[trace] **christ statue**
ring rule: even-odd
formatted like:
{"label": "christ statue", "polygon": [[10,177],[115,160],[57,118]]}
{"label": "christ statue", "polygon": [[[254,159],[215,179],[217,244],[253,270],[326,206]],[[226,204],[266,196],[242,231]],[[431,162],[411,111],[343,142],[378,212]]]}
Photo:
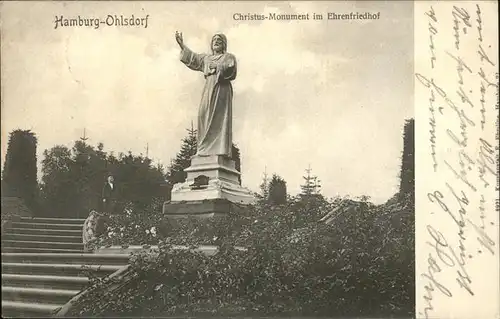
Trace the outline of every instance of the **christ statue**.
{"label": "christ statue", "polygon": [[181,49],[181,55],[180,60],[189,68],[193,70],[203,72],[205,79],[205,83],[198,112],[197,135],[197,155],[201,156],[218,155],[231,157],[232,143],[232,104],[233,92],[231,81],[236,78],[237,70],[237,65],[235,57],[231,54],[227,52],[227,39],[225,35],[221,34],[216,34],[212,37],[211,44],[211,54],[199,54],[192,51],[184,44],[182,33],[176,32],[175,37]]}

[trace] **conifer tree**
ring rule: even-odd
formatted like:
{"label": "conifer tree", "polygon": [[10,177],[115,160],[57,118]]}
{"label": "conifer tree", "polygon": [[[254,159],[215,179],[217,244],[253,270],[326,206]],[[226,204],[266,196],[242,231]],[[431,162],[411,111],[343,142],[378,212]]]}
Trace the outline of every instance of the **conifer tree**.
{"label": "conifer tree", "polygon": [[37,161],[36,157],[37,141],[36,135],[29,130],[18,130],[11,131],[3,170],[2,183],[2,193],[11,196],[23,199],[27,207],[33,211],[37,209],[37,195],[38,191],[37,172]]}
{"label": "conifer tree", "polygon": [[300,187],[301,188],[301,192],[299,196],[302,198],[309,198],[313,196],[316,196],[320,194],[320,187],[321,189],[320,181],[317,176],[313,175],[310,174],[312,170],[310,166],[305,170],[307,175],[303,176],[304,182]]}
{"label": "conifer tree", "polygon": [[269,182],[267,172],[267,170],[265,170],[263,176],[262,182],[259,186],[261,192],[260,194],[263,200],[268,200],[269,196]]}
{"label": "conifer tree", "polygon": [[[232,160],[235,161],[235,169],[239,172],[241,173],[241,163],[240,152],[239,148],[233,143],[232,148]],[[240,174],[238,178],[239,182],[240,186],[242,182],[241,178],[241,174]]]}
{"label": "conifer tree", "polygon": [[285,204],[287,200],[287,195],[286,182],[283,178],[276,174],[273,174],[273,175],[269,183],[269,201],[270,203],[279,205],[280,204]]}
{"label": "conifer tree", "polygon": [[197,132],[191,124],[191,128],[187,130],[188,134],[182,141],[181,149],[169,167],[169,170],[167,176],[167,181],[172,185],[179,183],[185,182],[187,175],[183,170],[190,166],[191,161],[191,157],[195,155],[197,151]]}
{"label": "conifer tree", "polygon": [[400,175],[400,188],[399,192],[400,196],[407,197],[414,201],[415,183],[415,160],[414,156],[415,148],[414,137],[415,129],[414,118],[405,121],[403,135],[403,148],[402,161]]}
{"label": "conifer tree", "polygon": [[[191,158],[196,155],[197,149],[197,130],[193,128],[193,125],[191,125],[191,129],[187,129],[188,134],[182,141],[181,148],[175,159],[173,159],[169,167],[167,175],[167,181],[171,186],[177,183],[182,183],[186,181],[187,175],[184,170],[190,166],[191,162]],[[233,142],[232,149],[231,159],[235,161],[235,169],[239,172],[241,172],[241,163],[240,150]],[[241,186],[241,174],[238,180]]]}

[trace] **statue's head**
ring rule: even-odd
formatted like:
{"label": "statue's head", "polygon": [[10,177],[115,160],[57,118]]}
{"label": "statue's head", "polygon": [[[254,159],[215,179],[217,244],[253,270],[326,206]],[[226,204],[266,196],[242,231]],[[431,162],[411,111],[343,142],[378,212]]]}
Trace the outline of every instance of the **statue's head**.
{"label": "statue's head", "polygon": [[223,34],[215,34],[212,38],[211,46],[213,54],[214,53],[222,53],[226,52],[227,46],[227,39],[225,35]]}

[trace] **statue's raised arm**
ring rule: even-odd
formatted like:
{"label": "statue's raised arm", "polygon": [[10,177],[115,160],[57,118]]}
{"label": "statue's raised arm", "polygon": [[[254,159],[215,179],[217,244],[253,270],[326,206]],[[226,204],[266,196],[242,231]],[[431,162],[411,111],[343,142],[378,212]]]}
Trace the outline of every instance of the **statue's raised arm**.
{"label": "statue's raised arm", "polygon": [[183,48],[184,50],[184,45],[182,33],[177,31],[175,33],[175,37],[176,41],[182,50]]}
{"label": "statue's raised arm", "polygon": [[198,54],[190,50],[184,43],[183,37],[181,32],[176,31],[175,36],[176,41],[181,49],[181,53],[180,60],[188,67],[193,70],[198,71],[205,72],[205,60],[206,54]]}

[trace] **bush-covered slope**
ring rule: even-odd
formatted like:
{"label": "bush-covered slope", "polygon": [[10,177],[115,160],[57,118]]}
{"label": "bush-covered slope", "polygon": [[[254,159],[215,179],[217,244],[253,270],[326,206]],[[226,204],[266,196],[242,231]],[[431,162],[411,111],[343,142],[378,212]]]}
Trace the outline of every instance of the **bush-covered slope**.
{"label": "bush-covered slope", "polygon": [[[318,221],[338,205],[318,199],[313,201],[290,200],[286,205],[259,204],[246,210],[244,214],[209,221],[185,220],[167,224],[162,219],[157,210],[113,216],[107,233],[95,244],[156,244],[160,246],[159,255],[144,251],[133,256],[132,271],[138,276],[119,291],[110,295],[105,293],[105,283],[97,281],[93,285],[98,288],[85,296],[72,315],[139,316],[194,315],[265,315],[392,316],[412,316],[414,305],[414,209],[409,198],[377,206],[369,203],[352,201],[342,209],[337,210],[329,223]],[[211,257],[192,250],[176,250],[171,247],[173,243],[194,246],[202,244],[215,244],[221,247],[219,253]],[[247,247],[246,251],[236,250],[234,246]]]}

